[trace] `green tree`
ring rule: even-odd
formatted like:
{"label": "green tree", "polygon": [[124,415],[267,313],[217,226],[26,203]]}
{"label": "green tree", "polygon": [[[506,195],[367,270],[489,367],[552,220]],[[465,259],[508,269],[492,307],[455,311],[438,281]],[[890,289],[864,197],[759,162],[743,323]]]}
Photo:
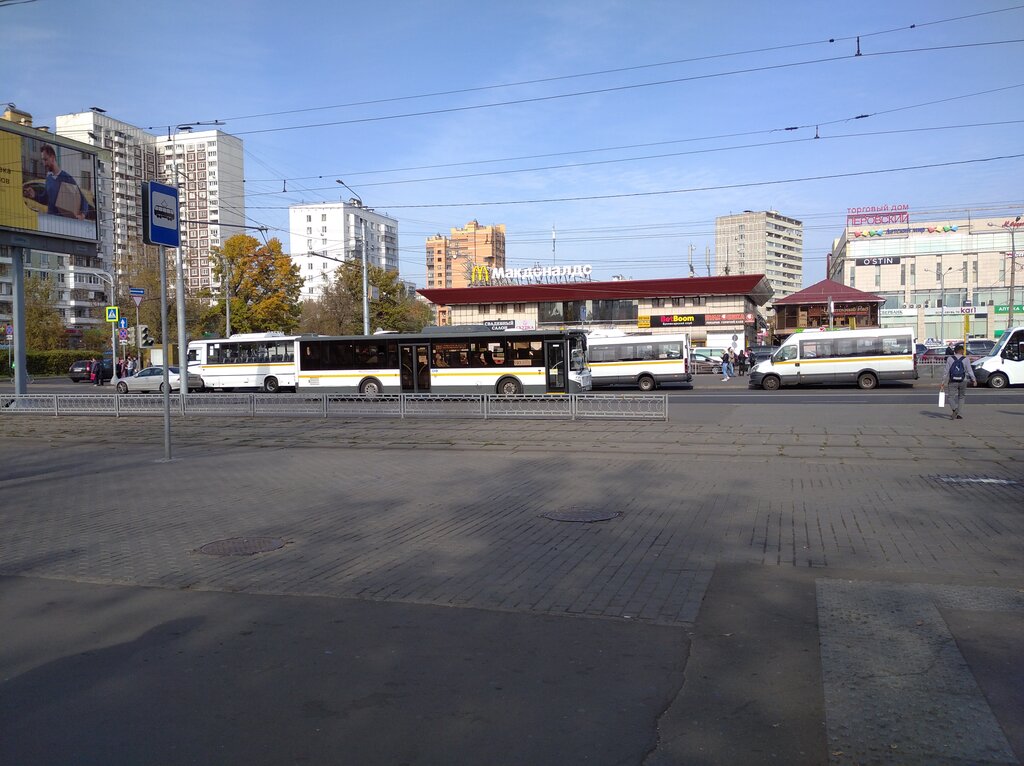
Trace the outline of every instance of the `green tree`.
{"label": "green tree", "polygon": [[[265,246],[251,236],[240,234],[227,239],[221,248],[214,249],[213,269],[216,276],[228,285],[231,298],[231,323],[233,332],[264,332],[271,331],[292,332],[298,327],[301,310],[299,301],[302,281],[298,268],[282,250],[281,242],[273,237]],[[209,310],[199,319],[205,325],[216,321],[219,329],[224,325],[224,299],[223,294],[215,305],[217,320]]]}
{"label": "green tree", "polygon": [[[320,301],[304,303],[302,331],[330,334],[363,334],[362,290],[362,269],[360,261],[346,261],[335,272],[334,279],[326,288]],[[368,269],[368,280],[373,296],[369,302],[370,332],[380,329],[402,332],[417,332],[432,321],[430,308],[407,293],[404,284],[400,282],[398,273],[370,265]]]}
{"label": "green tree", "polygon": [[26,277],[24,281],[25,317],[25,341],[28,349],[41,351],[67,348],[67,339],[64,322],[54,304],[54,291],[52,282],[33,274]]}

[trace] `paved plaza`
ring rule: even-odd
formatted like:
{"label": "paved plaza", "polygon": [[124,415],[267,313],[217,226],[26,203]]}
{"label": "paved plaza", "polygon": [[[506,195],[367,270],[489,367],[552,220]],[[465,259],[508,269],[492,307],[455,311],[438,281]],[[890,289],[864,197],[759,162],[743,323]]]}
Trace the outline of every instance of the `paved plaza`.
{"label": "paved plaza", "polygon": [[[973,404],[956,424],[929,406],[789,403],[672,405],[669,423],[355,419],[173,419],[173,461],[163,462],[162,419],[0,416],[0,620],[7,628],[0,649],[0,763],[506,764],[1017,764],[1024,752],[1024,404]],[[252,555],[210,555],[203,546],[222,540],[264,542],[270,550]],[[550,518],[591,514],[608,520],[580,523]]]}

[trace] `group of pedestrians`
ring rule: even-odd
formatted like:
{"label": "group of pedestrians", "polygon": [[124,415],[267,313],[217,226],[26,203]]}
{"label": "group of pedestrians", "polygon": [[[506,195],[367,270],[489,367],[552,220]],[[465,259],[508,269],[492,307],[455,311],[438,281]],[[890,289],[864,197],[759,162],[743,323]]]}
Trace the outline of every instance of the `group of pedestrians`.
{"label": "group of pedestrians", "polygon": [[723,382],[729,381],[730,377],[745,376],[751,360],[750,352],[744,349],[728,349],[723,352],[721,359],[723,378]]}
{"label": "group of pedestrians", "polygon": [[122,378],[134,375],[138,368],[138,363],[135,357],[130,355],[125,358],[118,359],[116,368],[117,378]]}
{"label": "group of pedestrians", "polygon": [[[115,368],[116,378],[119,379],[133,375],[139,368],[138,360],[134,357],[130,355],[125,358],[117,359]],[[104,382],[103,360],[93,357],[89,360],[89,372],[90,381],[95,385],[102,386]]]}

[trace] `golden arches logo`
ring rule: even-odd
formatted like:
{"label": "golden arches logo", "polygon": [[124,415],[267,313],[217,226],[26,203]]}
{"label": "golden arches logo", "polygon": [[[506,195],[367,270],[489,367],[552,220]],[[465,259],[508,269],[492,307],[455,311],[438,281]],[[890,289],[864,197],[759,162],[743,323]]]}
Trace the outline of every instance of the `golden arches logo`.
{"label": "golden arches logo", "polygon": [[471,272],[471,277],[470,279],[471,283],[488,283],[491,281],[489,268],[487,266],[479,265],[473,265]]}

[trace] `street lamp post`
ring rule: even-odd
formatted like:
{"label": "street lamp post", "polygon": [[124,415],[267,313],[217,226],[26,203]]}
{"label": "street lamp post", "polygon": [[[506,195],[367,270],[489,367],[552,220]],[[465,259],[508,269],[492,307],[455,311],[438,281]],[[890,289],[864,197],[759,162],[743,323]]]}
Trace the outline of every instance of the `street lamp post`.
{"label": "street lamp post", "polygon": [[[112,379],[116,374],[117,350],[117,337],[118,327],[116,321],[111,323]],[[100,272],[95,275],[105,282],[109,280],[110,288],[110,302],[108,305],[113,306],[117,305],[116,300],[115,284],[113,276]]]}
{"label": "street lamp post", "polygon": [[938,274],[940,282],[940,300],[942,304],[940,318],[940,334],[944,343],[946,341],[945,334],[946,300],[944,286],[944,276],[955,268],[951,266],[944,271],[940,270]]}
{"label": "street lamp post", "polygon": [[[363,317],[364,335],[370,335],[368,267],[366,247],[365,226],[365,218],[360,215],[360,243],[362,274],[363,312]],[[359,195],[340,179],[336,179],[336,182],[341,185],[354,195],[359,204],[360,209],[364,207],[363,201]]]}

